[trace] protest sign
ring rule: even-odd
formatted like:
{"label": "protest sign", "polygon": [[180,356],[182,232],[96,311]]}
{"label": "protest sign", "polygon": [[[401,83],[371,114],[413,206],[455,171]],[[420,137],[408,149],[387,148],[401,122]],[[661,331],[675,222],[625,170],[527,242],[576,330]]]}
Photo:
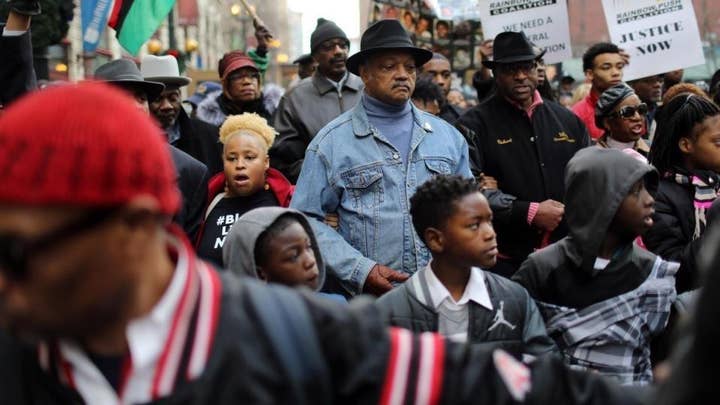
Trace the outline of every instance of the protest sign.
{"label": "protest sign", "polygon": [[630,63],[624,70],[624,80],[631,80],[698,65],[705,63],[701,40],[691,0],[602,0],[611,40],[631,55]]}
{"label": "protest sign", "polygon": [[482,0],[479,5],[480,17],[484,33],[486,38],[493,38],[498,34],[505,31],[524,32],[530,41],[542,49],[546,50],[544,61],[549,64],[563,61],[572,57],[567,8],[567,2],[563,0]]}
{"label": "protest sign", "polygon": [[460,20],[471,20],[480,18],[479,9],[479,5],[483,0],[423,0],[426,6],[431,9],[438,18],[457,21]]}

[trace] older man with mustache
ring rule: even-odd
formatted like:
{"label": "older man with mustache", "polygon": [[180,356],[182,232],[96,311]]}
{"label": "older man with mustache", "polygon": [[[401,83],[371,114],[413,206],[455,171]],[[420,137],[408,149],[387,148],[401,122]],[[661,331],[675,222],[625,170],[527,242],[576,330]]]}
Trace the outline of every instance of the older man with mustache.
{"label": "older man with mustache", "polygon": [[[458,174],[470,177],[468,147],[460,133],[442,119],[418,110],[409,102],[415,86],[417,70],[433,56],[430,51],[414,47],[404,28],[395,20],[381,20],[367,29],[361,38],[361,50],[347,60],[348,71],[360,76],[365,86],[359,103],[323,128],[308,146],[291,206],[304,212],[311,219],[322,253],[330,268],[329,279],[339,281],[340,292],[349,295],[364,292],[380,295],[425,266],[429,259],[428,251],[414,232],[409,213],[409,200],[416,188],[436,174]],[[322,222],[328,213],[336,213],[339,217],[337,231]]]}
{"label": "older man with mustache", "polygon": [[359,77],[347,71],[346,64],[349,47],[349,41],[345,33],[334,22],[320,18],[311,38],[312,57],[317,63],[317,69],[312,77],[301,81],[284,95],[276,112],[273,125],[279,134],[270,153],[272,166],[280,171],[294,184],[297,180],[307,146],[315,136],[326,124],[355,105],[359,99],[363,85]]}

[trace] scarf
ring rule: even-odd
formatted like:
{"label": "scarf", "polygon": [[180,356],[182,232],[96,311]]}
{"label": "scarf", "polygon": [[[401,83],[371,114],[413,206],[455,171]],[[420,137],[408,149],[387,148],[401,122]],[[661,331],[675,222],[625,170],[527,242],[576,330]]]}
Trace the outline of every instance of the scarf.
{"label": "scarf", "polygon": [[706,226],[706,210],[710,208],[712,204],[718,196],[718,181],[712,176],[707,176],[707,180],[704,180],[700,177],[696,175],[688,175],[678,172],[665,174],[665,178],[672,178],[677,184],[693,186],[694,190],[693,203],[695,214],[695,227],[692,239],[696,241],[703,233]]}
{"label": "scarf", "polygon": [[241,114],[246,112],[251,113],[256,113],[265,119],[269,119],[271,115],[269,111],[265,107],[263,100],[263,96],[262,92],[258,99],[248,102],[240,104],[234,102],[221,93],[217,99],[218,104],[221,110],[228,116]]}

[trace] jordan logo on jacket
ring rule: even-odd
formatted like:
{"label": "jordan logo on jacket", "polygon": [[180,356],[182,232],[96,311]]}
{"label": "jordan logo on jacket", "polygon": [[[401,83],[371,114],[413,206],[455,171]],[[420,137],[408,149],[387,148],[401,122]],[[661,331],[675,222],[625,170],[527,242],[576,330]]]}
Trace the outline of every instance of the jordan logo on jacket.
{"label": "jordan logo on jacket", "polygon": [[491,331],[497,327],[503,325],[513,330],[514,330],[516,326],[511,324],[505,319],[503,311],[504,309],[504,301],[500,301],[499,307],[493,319],[493,323],[488,329],[488,331]]}

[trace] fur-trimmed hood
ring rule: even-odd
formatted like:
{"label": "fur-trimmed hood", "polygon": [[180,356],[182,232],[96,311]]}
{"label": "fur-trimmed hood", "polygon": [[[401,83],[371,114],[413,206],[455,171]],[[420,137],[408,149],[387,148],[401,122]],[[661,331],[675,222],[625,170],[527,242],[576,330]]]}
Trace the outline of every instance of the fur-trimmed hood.
{"label": "fur-trimmed hood", "polygon": [[[216,126],[221,126],[229,114],[224,111],[219,101],[219,97],[223,95],[222,90],[220,90],[209,94],[197,107],[197,118]],[[252,112],[257,113],[269,121],[277,108],[279,101],[282,96],[276,89],[276,85],[269,84],[265,86],[269,91],[261,93],[262,107],[263,111],[256,111],[261,108],[249,108],[246,112]]]}

